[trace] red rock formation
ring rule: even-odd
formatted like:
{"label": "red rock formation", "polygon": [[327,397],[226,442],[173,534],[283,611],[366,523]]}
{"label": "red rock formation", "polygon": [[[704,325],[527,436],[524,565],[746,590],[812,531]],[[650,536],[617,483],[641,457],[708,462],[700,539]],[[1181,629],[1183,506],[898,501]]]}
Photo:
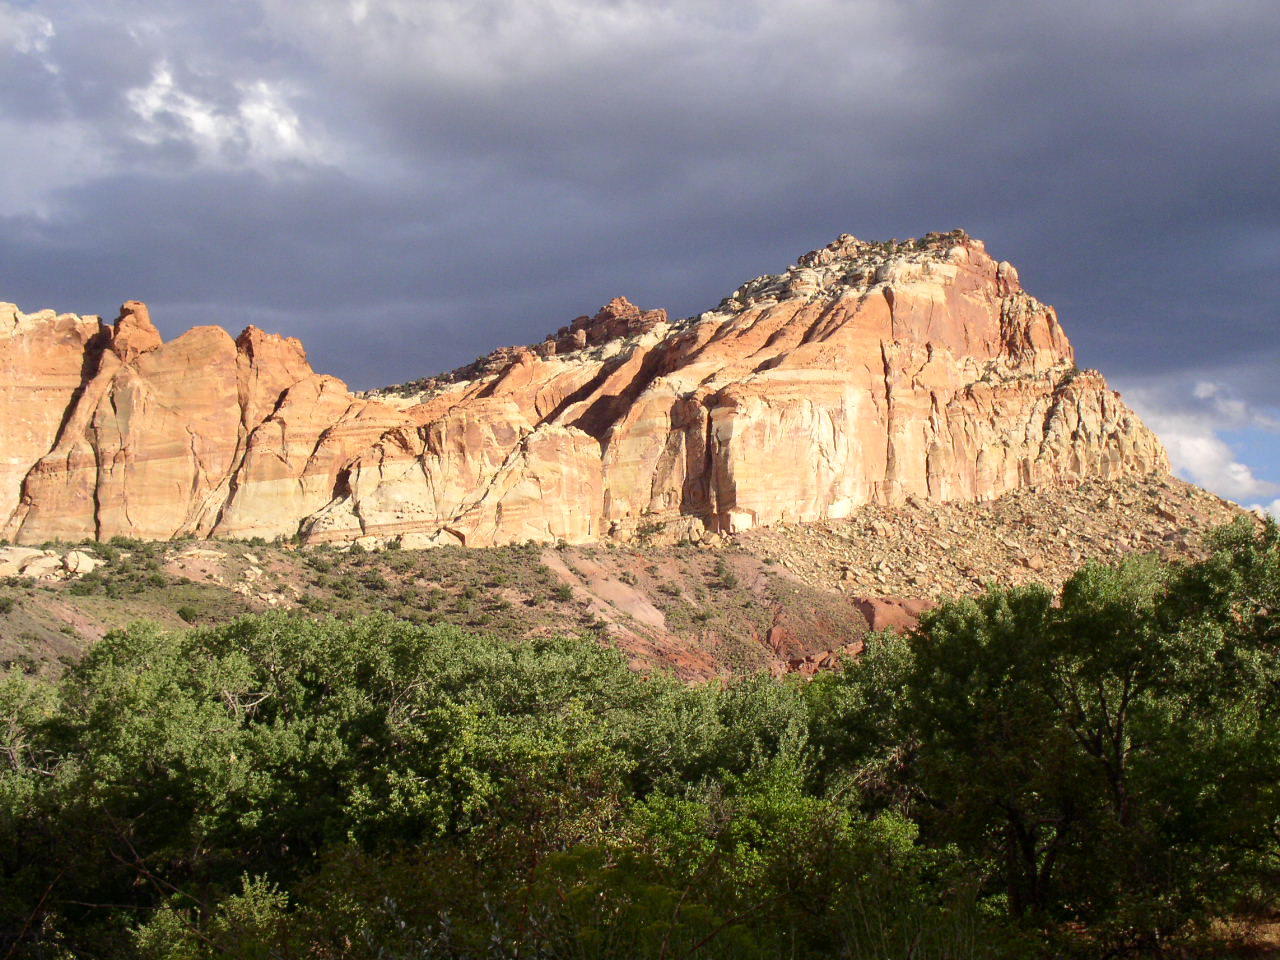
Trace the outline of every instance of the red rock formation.
{"label": "red rock formation", "polygon": [[866,620],[869,628],[873,631],[893,630],[904,633],[913,630],[919,623],[922,613],[938,606],[934,601],[922,598],[907,598],[888,596],[882,597],[855,598],[852,604]]}
{"label": "red rock formation", "polygon": [[596,346],[611,340],[642,335],[667,320],[667,312],[661,309],[643,311],[624,297],[618,297],[609,302],[594,317],[582,316],[575,319],[569,326],[560,329],[555,338],[549,338],[556,344],[557,352],[566,352],[586,346]]}
{"label": "red rock formation", "polygon": [[0,518],[8,518],[18,506],[22,483],[34,464],[50,451],[58,436],[62,421],[83,383],[87,361],[96,355],[105,336],[96,317],[58,316],[51,311],[25,315],[11,304],[0,303]]}
{"label": "red rock formation", "polygon": [[751,281],[708,313],[676,323],[618,298],[593,317],[581,317],[536,348],[506,348],[428,385],[418,404],[353,397],[339,381],[312,373],[300,344],[250,328],[235,341],[218,328],[198,328],[164,345],[141,304],[128,302],[112,331],[86,320],[0,308],[0,413],[5,419],[0,496],[7,536],[28,542],[81,536],[304,535],[321,540],[404,537],[406,544],[621,539],[660,529],[668,536],[708,536],[776,522],[839,518],[868,502],[983,500],[1015,488],[1167,470],[1163,448],[1094,371],[1079,372],[1054,311],[1022,291],[1016,270],[987,256],[982,244],[958,232],[900,244],[867,244],[846,235],[784,273]]}
{"label": "red rock formation", "polygon": [[[45,316],[0,343],[5,392],[1,394],[6,462],[27,453],[10,488],[4,535],[26,542],[121,535],[165,539],[186,534],[285,535],[295,533],[300,518],[324,505],[332,496],[339,467],[401,420],[388,406],[352,397],[341,382],[313,374],[299,343],[250,328],[235,342],[219,327],[199,327],[165,345],[141,303],[126,302],[113,328],[100,328],[96,319]],[[31,402],[50,391],[41,380],[55,378],[57,405]],[[287,473],[286,490],[271,482]],[[337,396],[337,402],[318,402],[325,396]],[[351,421],[368,426],[352,432]]]}

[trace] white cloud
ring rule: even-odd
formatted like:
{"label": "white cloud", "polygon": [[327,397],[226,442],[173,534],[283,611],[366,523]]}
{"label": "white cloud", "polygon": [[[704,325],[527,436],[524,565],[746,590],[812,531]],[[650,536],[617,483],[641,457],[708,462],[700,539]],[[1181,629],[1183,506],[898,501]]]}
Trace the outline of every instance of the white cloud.
{"label": "white cloud", "polygon": [[39,55],[47,53],[49,42],[56,34],[53,23],[47,18],[29,11],[18,10],[8,7],[0,6],[0,47],[8,47],[20,53]]}
{"label": "white cloud", "polygon": [[299,117],[288,105],[277,89],[265,81],[258,81],[241,88],[243,98],[239,106],[239,121],[254,154],[265,159],[280,159],[309,157],[315,153],[315,147],[303,136]]}
{"label": "white cloud", "polygon": [[176,138],[190,143],[202,163],[211,166],[266,164],[280,161],[316,159],[321,152],[317,144],[303,134],[301,121],[280,89],[264,80],[237,83],[235,88],[238,99],[233,108],[227,109],[180,89],[169,64],[162,61],[154,70],[149,84],[131,89],[124,94],[128,105],[140,122],[132,134],[141,142],[154,146]]}
{"label": "white cloud", "polygon": [[[638,80],[649,97],[673,90],[677,96],[723,100],[752,79],[771,75],[779,82],[820,83],[825,97],[858,84],[873,84],[883,96],[904,94],[893,81],[903,69],[903,47],[922,45],[907,38],[910,18],[887,0],[794,0],[784,5],[755,0],[686,0],[680,3],[624,0],[365,0],[301,6],[288,0],[261,0],[270,28],[350,80],[360,78],[387,93],[400,89],[481,99],[500,93],[528,96],[530,83],[562,83],[580,93],[590,92],[610,104]],[[836,56],[839,71],[820,71],[816,62]],[[580,107],[588,98],[575,96],[573,106]],[[804,48],[804,58],[791,56]]]}
{"label": "white cloud", "polygon": [[1236,460],[1233,451],[1217,434],[1213,426],[1193,417],[1158,413],[1148,410],[1143,417],[1166,444],[1174,468],[1187,474],[1198,484],[1237,501],[1243,501],[1280,493],[1280,485],[1258,478],[1249,466]]}
{"label": "white cloud", "polygon": [[1280,497],[1267,504],[1253,504],[1248,508],[1255,511],[1260,511],[1268,514],[1280,522]]}
{"label": "white cloud", "polygon": [[1221,384],[1206,380],[1199,380],[1191,392],[1195,399],[1206,403],[1220,421],[1222,427],[1236,429],[1249,426],[1267,430],[1280,431],[1280,418],[1250,405]]}
{"label": "white cloud", "polygon": [[[1153,383],[1127,390],[1124,396],[1165,444],[1175,471],[1209,490],[1241,503],[1256,503],[1280,495],[1280,484],[1258,476],[1250,466],[1240,461],[1230,446],[1220,435],[1220,431],[1245,428],[1280,431],[1280,423],[1274,416],[1247,403],[1223,385],[1209,380],[1198,380],[1187,394],[1185,384],[1171,383]],[[1267,510],[1275,510],[1280,502],[1278,498]]]}
{"label": "white cloud", "polygon": [[360,0],[335,8],[317,4],[300,17],[296,5],[270,0],[263,4],[279,26],[290,22],[304,31],[310,43],[336,51],[341,48],[380,52],[379,57],[350,57],[351,70],[371,70],[380,74],[431,75],[476,83],[528,75],[543,68],[560,69],[573,60],[599,52],[675,38],[682,28],[687,31],[699,20],[698,6],[715,8],[716,4],[691,4],[683,8],[635,2],[600,2],[596,0],[499,0],[482,4],[467,0],[435,0],[427,5],[413,0]]}

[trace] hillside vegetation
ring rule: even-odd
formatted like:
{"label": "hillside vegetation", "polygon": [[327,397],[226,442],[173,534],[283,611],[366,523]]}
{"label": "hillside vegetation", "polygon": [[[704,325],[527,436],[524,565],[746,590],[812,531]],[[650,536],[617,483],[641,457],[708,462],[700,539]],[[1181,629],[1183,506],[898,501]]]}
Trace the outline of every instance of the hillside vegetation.
{"label": "hillside vegetation", "polygon": [[[671,668],[686,680],[786,669],[789,661],[857,642],[868,626],[847,596],[799,581],[771,558],[758,558],[745,551],[686,544],[625,550],[594,547],[541,548],[535,544],[481,549],[450,547],[421,550],[339,550],[257,542],[152,542],[116,537],[107,543],[84,542],[73,550],[99,558],[102,565],[88,573],[41,580],[28,575],[0,577],[0,664],[74,658],[108,631],[144,618],[169,627],[224,624],[242,615],[278,609],[345,620],[378,612],[420,624],[450,625],[494,633],[510,640],[570,634],[607,642],[623,651],[633,666]],[[51,564],[71,546],[50,544]]]}
{"label": "hillside vegetation", "polygon": [[1040,585],[998,588],[941,605],[911,636],[873,635],[861,657],[809,681],[757,675],[693,687],[663,673],[635,673],[621,654],[585,639],[510,638],[378,614],[344,620],[277,612],[189,630],[138,624],[109,634],[57,677],[33,664],[12,666],[0,682],[0,957],[270,958],[865,958],[1113,956],[1227,949],[1225,922],[1269,917],[1280,867],[1280,660],[1280,530],[1240,523],[1216,534],[1206,559],[1181,566],[1146,556],[1083,566],[1055,595]]}
{"label": "hillside vegetation", "polygon": [[[604,640],[623,651],[634,667],[671,669],[688,681],[769,672],[807,671],[857,647],[867,628],[859,599],[883,597],[930,601],[979,593],[992,581],[1008,587],[1040,582],[1055,591],[1087,560],[1113,561],[1126,554],[1157,552],[1166,559],[1186,561],[1203,557],[1202,533],[1242,515],[1240,508],[1172,477],[1153,477],[1140,481],[1087,482],[1069,489],[1022,490],[983,504],[910,502],[894,508],[868,505],[844,520],[762,529],[714,542],[677,541],[660,527],[628,547],[514,545],[491,548],[380,549],[312,547],[258,540],[158,542],[116,537],[105,543],[45,544],[54,576],[0,576],[0,661],[71,659],[110,630],[144,617],[167,627],[223,624],[245,614],[285,608],[342,619],[379,612],[421,623],[448,624],[514,639],[570,634]],[[62,572],[58,556],[80,552],[102,563],[89,573]],[[0,575],[10,549],[0,543]]]}

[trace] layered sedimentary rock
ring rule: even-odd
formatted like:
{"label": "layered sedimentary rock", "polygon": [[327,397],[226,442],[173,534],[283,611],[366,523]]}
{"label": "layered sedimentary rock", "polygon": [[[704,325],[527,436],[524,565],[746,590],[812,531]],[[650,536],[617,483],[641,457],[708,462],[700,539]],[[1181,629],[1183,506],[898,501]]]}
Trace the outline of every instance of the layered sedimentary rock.
{"label": "layered sedimentary rock", "polygon": [[155,539],[226,532],[236,536],[275,535],[296,529],[299,519],[329,501],[342,466],[402,419],[384,405],[353,397],[340,381],[312,373],[300,343],[249,328],[235,341],[219,327],[198,327],[165,345],[142,303],[126,302],[114,326],[103,326],[94,318],[22,314],[4,304],[12,318],[10,337],[0,340],[0,365],[4,378],[0,404],[3,425],[5,536],[24,542],[123,535]]}
{"label": "layered sedimentary rock", "polygon": [[505,348],[457,372],[375,397],[356,398],[339,381],[312,373],[299,343],[248,329],[235,342],[218,328],[199,328],[163,345],[141,304],[127,303],[113,329],[73,317],[0,311],[0,351],[5,535],[24,541],[87,536],[304,536],[316,541],[398,537],[408,545],[629,538],[638,532],[700,537],[784,521],[840,518],[865,503],[991,499],[1014,488],[1167,471],[1162,446],[1095,371],[1079,371],[1054,311],[1023,291],[1013,266],[992,260],[981,243],[957,232],[899,244],[869,244],[845,235],[782,274],[754,279],[709,312],[679,322],[616,299],[593,317],[582,317],[533,348]]}
{"label": "layered sedimentary rock", "polygon": [[0,516],[8,518],[17,507],[23,481],[33,465],[54,447],[63,419],[83,381],[86,357],[93,353],[101,330],[97,317],[57,316],[51,310],[28,315],[20,313],[12,304],[0,303]]}

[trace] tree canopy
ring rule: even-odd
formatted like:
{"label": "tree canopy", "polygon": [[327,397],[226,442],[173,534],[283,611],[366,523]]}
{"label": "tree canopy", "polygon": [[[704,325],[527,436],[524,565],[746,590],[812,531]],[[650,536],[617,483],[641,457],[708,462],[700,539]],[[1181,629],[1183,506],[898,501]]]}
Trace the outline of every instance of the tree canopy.
{"label": "tree canopy", "polygon": [[876,634],[861,657],[810,681],[761,677],[694,687],[629,669],[621,655],[586,639],[564,638],[523,642],[379,617],[341,621],[278,613],[174,633],[141,623],[109,635],[60,676],[15,668],[0,676],[0,957],[1002,957],[1155,953],[1199,935],[1211,919],[1274,908],[1280,831],[1280,660],[1280,535],[1243,524],[1218,532],[1204,562],[1177,567],[1149,557],[1083,567],[1056,596],[1041,588],[1000,589],[941,605],[910,635]]}

